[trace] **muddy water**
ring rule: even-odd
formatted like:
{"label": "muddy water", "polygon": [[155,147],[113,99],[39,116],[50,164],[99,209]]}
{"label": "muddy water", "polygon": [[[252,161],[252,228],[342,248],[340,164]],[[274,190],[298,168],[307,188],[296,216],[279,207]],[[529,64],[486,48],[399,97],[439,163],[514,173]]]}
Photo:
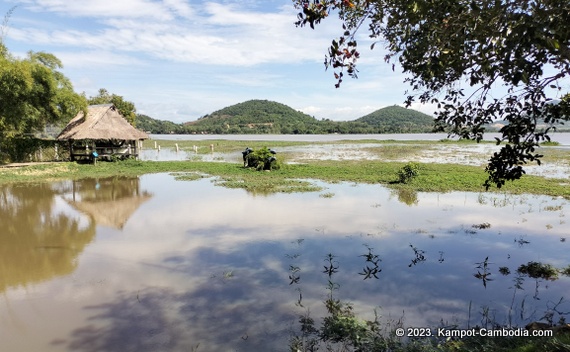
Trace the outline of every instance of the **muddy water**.
{"label": "muddy water", "polygon": [[[485,318],[479,313],[487,306],[496,322],[521,324],[538,319],[570,290],[570,279],[564,276],[553,282],[524,277],[521,289],[512,288],[518,266],[534,260],[562,267],[568,266],[568,201],[549,197],[462,193],[432,194],[398,194],[378,185],[324,184],[325,192],[259,196],[215,186],[210,179],[178,181],[166,173],[133,178],[96,179],[42,184],[1,186],[0,197],[0,340],[5,351],[167,351],[288,350],[287,343],[298,317],[308,309],[317,320],[322,314],[328,276],[322,273],[326,255],[333,254],[339,270],[332,278],[339,286],[335,297],[353,302],[358,313],[371,319],[372,308],[380,306],[383,317],[404,318],[406,326],[437,326],[441,320],[465,325],[480,324]],[[364,280],[362,273],[368,248],[380,258],[378,277]],[[561,312],[570,312],[570,305],[565,301],[555,308]],[[512,274],[503,277],[497,269],[508,267]],[[484,281],[473,276],[482,272],[489,274]],[[472,226],[490,223],[490,228],[482,229]],[[303,308],[297,305],[301,292]]]}

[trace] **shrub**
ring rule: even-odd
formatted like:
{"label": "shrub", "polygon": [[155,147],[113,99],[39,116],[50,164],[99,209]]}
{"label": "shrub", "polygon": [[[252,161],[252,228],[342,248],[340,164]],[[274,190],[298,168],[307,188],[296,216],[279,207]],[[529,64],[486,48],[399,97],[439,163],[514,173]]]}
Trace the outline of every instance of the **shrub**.
{"label": "shrub", "polygon": [[264,170],[276,170],[280,169],[281,165],[275,156],[275,152],[264,146],[263,148],[253,151],[244,156],[244,167],[252,167],[259,171]]}
{"label": "shrub", "polygon": [[398,173],[399,182],[402,183],[408,183],[414,179],[419,173],[419,163],[409,162],[399,170]]}

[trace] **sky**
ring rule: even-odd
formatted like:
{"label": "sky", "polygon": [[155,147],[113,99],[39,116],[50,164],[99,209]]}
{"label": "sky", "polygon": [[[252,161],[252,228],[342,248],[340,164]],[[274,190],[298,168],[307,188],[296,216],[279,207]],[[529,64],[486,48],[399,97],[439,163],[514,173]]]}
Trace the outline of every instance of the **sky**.
{"label": "sky", "polygon": [[[63,63],[62,73],[71,80],[76,91],[94,97],[101,87],[134,103],[139,113],[158,119],[180,123],[190,121],[228,106],[253,99],[265,99],[281,103],[320,119],[344,121],[353,120],[383,107],[403,104],[408,86],[403,81],[405,76],[384,62],[382,44],[370,50],[371,42],[364,30],[358,37],[361,56],[358,79],[345,78],[340,88],[336,90],[332,71],[326,71],[323,62],[330,42],[342,32],[339,21],[329,18],[314,29],[295,27],[297,11],[290,0],[218,0],[208,1],[184,0],[0,0],[0,15],[4,16],[13,6],[17,6],[4,29],[4,43],[12,54],[23,58],[28,51],[43,51],[55,54]],[[415,109],[432,115],[434,110],[431,106],[414,105]]]}

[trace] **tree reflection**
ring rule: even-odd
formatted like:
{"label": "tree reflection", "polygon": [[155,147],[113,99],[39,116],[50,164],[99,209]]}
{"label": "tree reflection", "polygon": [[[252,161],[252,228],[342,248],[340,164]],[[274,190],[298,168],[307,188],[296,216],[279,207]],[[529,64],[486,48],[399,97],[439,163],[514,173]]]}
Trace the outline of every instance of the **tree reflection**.
{"label": "tree reflection", "polygon": [[417,192],[413,190],[405,188],[398,188],[394,190],[393,190],[392,194],[395,194],[400,202],[405,204],[409,206],[417,205],[419,201]]}
{"label": "tree reflection", "polygon": [[[147,192],[141,191],[138,178],[115,178],[89,179],[56,183],[26,184],[14,184],[0,187],[0,284],[0,293],[11,287],[17,287],[49,280],[55,277],[67,275],[73,272],[77,265],[76,258],[95,237],[97,225],[105,225],[120,229],[136,209],[152,196]],[[59,209],[56,202],[57,197],[66,199],[70,205],[88,216],[90,220],[82,226],[79,216],[73,217]]]}
{"label": "tree reflection", "polygon": [[77,256],[95,236],[95,225],[92,221],[85,227],[80,227],[79,218],[70,218],[67,214],[57,213],[55,204],[56,190],[49,184],[41,184],[27,185],[16,184],[0,187],[0,222],[2,226],[0,234],[0,292],[4,292],[7,288],[23,286],[48,280],[55,277],[70,274],[75,269]]}

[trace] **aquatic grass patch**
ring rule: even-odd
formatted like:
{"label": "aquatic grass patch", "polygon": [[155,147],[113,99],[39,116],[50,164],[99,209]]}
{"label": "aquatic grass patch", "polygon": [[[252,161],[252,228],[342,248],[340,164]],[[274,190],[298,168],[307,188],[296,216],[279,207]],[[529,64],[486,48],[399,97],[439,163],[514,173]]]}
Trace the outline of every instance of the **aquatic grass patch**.
{"label": "aquatic grass patch", "polygon": [[411,158],[418,155],[422,152],[433,149],[430,145],[424,145],[396,144],[387,144],[380,146],[367,148],[367,152],[368,151],[380,159],[389,160],[395,160],[405,158]]}
{"label": "aquatic grass patch", "polygon": [[[100,162],[95,165],[64,162],[42,165],[36,165],[13,169],[9,168],[0,168],[0,183],[21,182],[34,182],[61,179],[74,179],[113,176],[136,176],[152,173],[197,172],[221,178],[220,185],[236,188],[253,189],[259,184],[259,189],[283,191],[286,187],[281,190],[277,184],[286,185],[297,191],[314,191],[317,187],[306,184],[307,180],[319,180],[329,182],[350,182],[372,184],[382,184],[394,189],[405,189],[416,192],[437,192],[466,191],[486,193],[483,184],[487,175],[482,167],[465,165],[451,164],[419,163],[421,172],[411,184],[398,183],[397,172],[406,164],[402,162],[391,162],[372,160],[359,161],[353,160],[345,161],[318,160],[300,164],[284,164],[280,170],[259,172],[244,168],[242,164],[199,161],[148,161],[126,160],[117,162]],[[524,175],[521,179],[504,185],[500,190],[492,189],[496,192],[518,194],[522,193],[560,196],[570,199],[570,188],[565,185],[566,180],[546,178],[537,176]]]}
{"label": "aquatic grass patch", "polygon": [[323,188],[307,180],[289,179],[264,175],[260,177],[257,175],[252,175],[242,174],[240,175],[228,175],[218,176],[213,182],[217,185],[229,188],[239,188],[255,195],[267,195],[275,193],[315,192],[321,191]]}

